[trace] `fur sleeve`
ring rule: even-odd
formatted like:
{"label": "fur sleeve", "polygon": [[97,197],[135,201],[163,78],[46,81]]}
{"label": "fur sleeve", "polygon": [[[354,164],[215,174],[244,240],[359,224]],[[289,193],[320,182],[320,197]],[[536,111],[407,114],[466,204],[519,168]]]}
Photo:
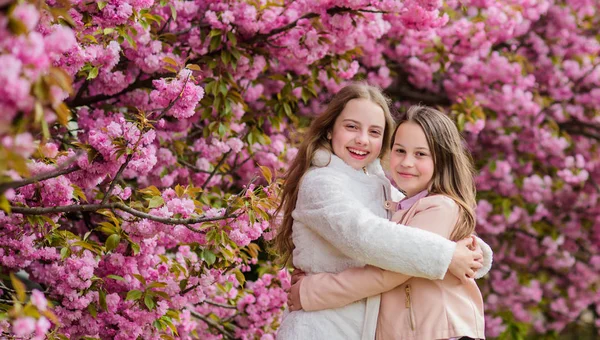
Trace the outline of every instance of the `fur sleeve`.
{"label": "fur sleeve", "polygon": [[475,274],[475,279],[477,279],[481,278],[487,274],[490,270],[492,265],[493,259],[493,252],[490,246],[481,239],[479,237],[475,236],[477,240],[477,242],[480,246],[483,252],[483,267],[478,270]]}
{"label": "fur sleeve", "polygon": [[443,278],[450,264],[456,244],[438,235],[413,228],[407,228],[376,215],[359,202],[348,189],[349,182],[332,171],[322,168],[307,172],[302,181],[293,218],[318,234],[347,256],[361,262],[385,269],[410,275],[431,279],[439,279]]}

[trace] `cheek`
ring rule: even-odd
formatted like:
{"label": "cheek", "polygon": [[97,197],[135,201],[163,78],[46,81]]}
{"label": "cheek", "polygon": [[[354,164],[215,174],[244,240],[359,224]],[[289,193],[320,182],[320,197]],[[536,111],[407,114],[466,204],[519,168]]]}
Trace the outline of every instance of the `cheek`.
{"label": "cheek", "polygon": [[383,143],[383,139],[381,138],[380,138],[372,141],[371,143],[373,147],[373,153],[377,153],[377,157],[381,151]]}
{"label": "cheek", "polygon": [[427,161],[429,162],[425,162],[422,166],[422,170],[421,172],[427,176],[429,181],[433,178],[434,168],[433,162],[431,161]]}

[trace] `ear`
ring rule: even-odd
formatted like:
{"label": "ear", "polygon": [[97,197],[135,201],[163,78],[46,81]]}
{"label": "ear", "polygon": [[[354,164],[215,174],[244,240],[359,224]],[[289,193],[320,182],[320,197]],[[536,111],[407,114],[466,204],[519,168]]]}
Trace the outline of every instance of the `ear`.
{"label": "ear", "polygon": [[328,130],[326,137],[329,141],[330,140],[332,139],[332,133],[329,131]]}

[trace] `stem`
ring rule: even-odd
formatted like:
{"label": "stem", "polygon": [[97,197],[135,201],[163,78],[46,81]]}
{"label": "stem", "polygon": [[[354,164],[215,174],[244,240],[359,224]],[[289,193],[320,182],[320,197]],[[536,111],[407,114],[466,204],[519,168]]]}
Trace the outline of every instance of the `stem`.
{"label": "stem", "polygon": [[215,167],[211,174],[209,176],[206,180],[201,187],[204,190],[212,178],[216,173],[225,160],[229,155],[232,151],[231,148],[230,150],[226,152]]}
{"label": "stem", "polygon": [[166,108],[164,108],[160,114],[156,119],[157,121],[161,119],[175,104],[182,96],[188,81],[190,77],[190,75],[188,75],[185,81],[179,94],[172,100],[171,101]]}
{"label": "stem", "polygon": [[110,197],[111,193],[115,186],[116,182],[128,164],[131,160],[139,145],[144,135],[144,130],[141,130],[138,139],[135,144],[131,152],[127,157],[125,161],[120,167],[117,173],[114,178],[113,178],[109,187],[107,191],[102,200],[101,204],[105,204],[109,197]]}
{"label": "stem", "polygon": [[109,197],[110,197],[111,193],[115,186],[116,182],[128,164],[131,160],[133,155],[133,151],[132,153],[128,155],[125,161],[120,167],[117,173],[113,179],[112,180],[107,191],[104,196],[101,202],[101,204],[105,204]]}
{"label": "stem", "polygon": [[188,309],[190,311],[191,315],[205,322],[206,324],[215,329],[220,333],[227,339],[235,339],[234,335],[230,333],[230,332],[226,330],[214,321],[192,310]]}
{"label": "stem", "polygon": [[211,305],[223,308],[232,309],[237,309],[237,307],[235,306],[218,303],[212,301],[206,300],[203,301],[203,302]]}

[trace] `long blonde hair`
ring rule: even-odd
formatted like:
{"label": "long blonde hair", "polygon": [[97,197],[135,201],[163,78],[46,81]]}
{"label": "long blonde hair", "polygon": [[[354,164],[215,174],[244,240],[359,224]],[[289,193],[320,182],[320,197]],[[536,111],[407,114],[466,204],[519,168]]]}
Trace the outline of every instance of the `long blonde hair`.
{"label": "long blonde hair", "polygon": [[389,107],[389,99],[383,94],[379,88],[363,83],[354,83],[343,88],[332,98],[323,114],[313,120],[299,148],[296,156],[290,165],[285,175],[280,204],[276,212],[276,216],[283,211],[282,223],[278,228],[278,233],[273,242],[274,248],[280,256],[279,260],[284,265],[290,263],[294,246],[292,239],[292,226],[293,222],[292,213],[296,205],[301,179],[311,165],[311,162],[316,151],[321,148],[326,149],[333,153],[331,141],[327,139],[328,132],[332,133],[335,122],[342,112],[348,102],[353,99],[367,99],[379,106],[383,109],[386,124],[383,136],[383,143],[379,158],[383,158],[389,149],[394,122]]}
{"label": "long blonde hair", "polygon": [[[429,192],[433,194],[440,194],[450,197],[459,205],[460,213],[458,222],[450,236],[450,240],[457,241],[470,236],[474,232],[476,223],[474,208],[476,207],[476,189],[474,179],[475,170],[470,152],[465,148],[463,140],[454,122],[445,114],[435,109],[429,107],[416,105],[411,107],[400,118],[397,127],[406,122],[412,122],[418,124],[424,132],[433,158],[434,172]],[[395,138],[397,128],[392,137],[392,142]]]}

